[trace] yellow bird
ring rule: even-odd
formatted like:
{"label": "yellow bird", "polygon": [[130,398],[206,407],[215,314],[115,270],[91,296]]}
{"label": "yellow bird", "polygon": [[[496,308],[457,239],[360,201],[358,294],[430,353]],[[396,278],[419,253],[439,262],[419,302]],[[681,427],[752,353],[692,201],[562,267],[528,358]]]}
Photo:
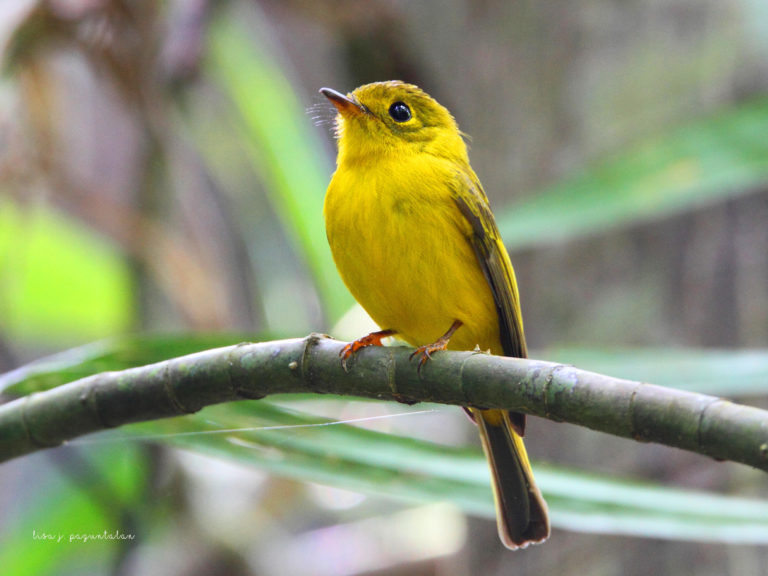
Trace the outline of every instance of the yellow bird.
{"label": "yellow bird", "polygon": [[[476,347],[501,355],[525,358],[527,354],[515,275],[484,192],[469,162],[466,145],[451,113],[418,87],[398,81],[367,84],[346,95],[327,88],[319,90],[338,110],[335,127],[338,141],[337,168],[328,187],[324,207],[327,236],[337,268],[350,292],[382,329],[350,343],[342,352],[344,361],[363,346],[380,345],[383,338],[396,335],[417,348],[419,368],[439,349],[472,350]],[[522,438],[525,425],[525,415],[501,410],[467,410],[479,428],[482,443],[491,468],[500,539],[511,550],[546,540],[549,534],[548,509],[535,483]]]}

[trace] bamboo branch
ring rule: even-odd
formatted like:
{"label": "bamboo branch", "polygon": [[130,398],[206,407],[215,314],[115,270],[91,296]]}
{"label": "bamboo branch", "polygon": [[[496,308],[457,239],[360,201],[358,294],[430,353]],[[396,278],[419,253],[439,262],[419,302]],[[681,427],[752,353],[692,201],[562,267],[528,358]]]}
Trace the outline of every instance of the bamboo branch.
{"label": "bamboo branch", "polygon": [[549,362],[493,356],[475,352],[440,352],[417,373],[415,363],[408,360],[412,350],[404,347],[366,348],[351,358],[347,372],[341,366],[338,353],[345,344],[316,334],[306,338],[240,345],[215,349],[129,370],[97,374],[47,391],[33,394],[0,406],[0,462],[60,444],[75,437],[120,425],[198,412],[205,406],[234,400],[255,399],[278,393],[325,393],[413,403],[421,401],[479,407],[511,409],[645,442],[655,442],[703,454],[719,460],[739,462],[768,471],[768,411],[729,402],[725,399],[615,378]]}

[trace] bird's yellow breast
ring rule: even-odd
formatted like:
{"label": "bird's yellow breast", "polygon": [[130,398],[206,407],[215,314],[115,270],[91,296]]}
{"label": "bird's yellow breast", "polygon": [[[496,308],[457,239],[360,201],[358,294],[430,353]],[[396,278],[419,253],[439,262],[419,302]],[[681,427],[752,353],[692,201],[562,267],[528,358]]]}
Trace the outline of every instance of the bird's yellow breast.
{"label": "bird's yellow breast", "polygon": [[471,350],[476,346],[501,354],[498,319],[492,294],[470,242],[471,227],[459,210],[451,194],[450,183],[457,177],[455,164],[426,154],[379,158],[374,162],[348,162],[334,174],[325,199],[325,215],[327,235],[338,270],[351,293],[381,328],[396,330],[404,340],[416,346],[434,342],[458,319],[464,324],[448,343],[451,349]]}

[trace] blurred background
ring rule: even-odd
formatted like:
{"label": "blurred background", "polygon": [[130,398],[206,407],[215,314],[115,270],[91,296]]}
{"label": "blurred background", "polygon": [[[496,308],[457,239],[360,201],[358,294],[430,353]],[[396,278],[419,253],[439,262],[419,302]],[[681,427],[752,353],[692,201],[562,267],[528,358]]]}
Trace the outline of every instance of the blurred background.
{"label": "blurred background", "polygon": [[[333,111],[316,92],[323,85],[345,92],[370,81],[399,79],[418,84],[451,110],[471,140],[471,160],[489,196],[516,268],[532,357],[768,406],[768,4],[760,0],[396,1],[17,0],[0,2],[0,370],[5,400],[101,371],[125,368],[216,346],[325,332],[350,340],[371,328],[335,274],[322,227],[322,198],[334,166]],[[635,443],[540,419],[529,419],[527,444],[542,489],[550,504],[554,528],[548,544],[511,554],[498,543],[486,470],[475,430],[457,408],[288,397],[209,408],[194,416],[126,427],[0,466],[0,564],[6,574],[232,574],[236,575],[471,574],[768,574],[768,487],[764,473],[666,448]],[[112,538],[82,542],[84,536],[105,533]]]}

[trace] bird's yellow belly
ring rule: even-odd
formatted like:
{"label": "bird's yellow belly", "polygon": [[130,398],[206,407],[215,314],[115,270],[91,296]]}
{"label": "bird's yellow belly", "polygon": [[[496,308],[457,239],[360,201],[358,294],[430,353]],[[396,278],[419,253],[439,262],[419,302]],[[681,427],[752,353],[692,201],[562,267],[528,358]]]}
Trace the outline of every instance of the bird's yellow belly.
{"label": "bird's yellow belly", "polygon": [[464,324],[450,340],[449,349],[470,350],[477,346],[501,354],[497,313],[492,294],[467,235],[466,223],[448,192],[436,193],[429,187],[415,191],[401,183],[381,188],[375,180],[363,180],[366,186],[356,186],[346,182],[338,182],[335,176],[326,199],[326,226],[329,242],[340,274],[353,295],[381,328],[395,330],[401,338],[415,346],[433,342],[446,332],[456,319]]}

